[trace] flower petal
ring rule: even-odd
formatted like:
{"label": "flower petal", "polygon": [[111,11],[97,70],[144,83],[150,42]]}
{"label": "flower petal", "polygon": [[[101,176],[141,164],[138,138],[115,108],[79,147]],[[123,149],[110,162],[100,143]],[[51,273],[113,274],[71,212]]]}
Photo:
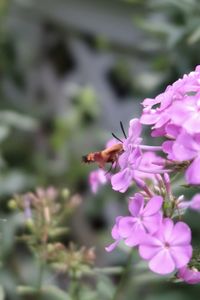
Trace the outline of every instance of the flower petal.
{"label": "flower petal", "polygon": [[198,133],[200,132],[200,117],[199,112],[195,114],[194,114],[185,122],[183,126],[184,126],[184,127],[187,131],[188,132],[191,134]]}
{"label": "flower petal", "polygon": [[156,213],[160,210],[162,206],[163,200],[161,196],[156,196],[152,197],[147,203],[146,206],[143,211],[143,216],[150,216]]}
{"label": "flower petal", "polygon": [[170,247],[170,253],[172,256],[174,261],[177,268],[180,268],[184,266],[190,261],[192,254],[192,246],[190,245],[186,246],[182,246]]}
{"label": "flower petal", "polygon": [[127,239],[125,240],[125,244],[130,247],[132,247],[136,246],[140,244],[141,240],[146,233],[144,228],[140,226],[137,226],[137,224],[135,224],[134,229]]}
{"label": "flower petal", "polygon": [[152,234],[157,232],[160,228],[160,227],[162,220],[162,213],[160,212],[152,216],[146,217],[143,218],[143,224],[147,231],[148,232]]}
{"label": "flower petal", "polygon": [[177,275],[180,279],[183,279],[186,283],[191,284],[195,284],[200,283],[200,273],[199,271],[194,269],[189,269],[187,266],[183,266],[185,267],[180,268]]}
{"label": "flower petal", "polygon": [[168,240],[169,243],[174,246],[187,245],[191,242],[191,230],[187,224],[183,222],[177,222],[174,227],[171,236]]}
{"label": "flower petal", "polygon": [[185,132],[182,132],[177,138],[173,145],[173,152],[175,159],[179,161],[188,160],[195,158],[197,154],[200,149],[200,145],[195,141],[194,137]]}
{"label": "flower petal", "polygon": [[136,193],[135,196],[130,198],[129,206],[129,210],[132,215],[136,217],[137,216],[139,215],[144,206],[144,199],[142,195],[138,193]]}
{"label": "flower petal", "polygon": [[148,234],[144,235],[144,233],[140,240],[139,251],[140,256],[144,259],[147,260],[151,259],[154,256],[159,252],[161,251],[162,247],[162,243],[156,238]]}
{"label": "flower petal", "polygon": [[123,217],[119,216],[116,218],[116,222],[111,231],[111,236],[112,234],[113,239],[119,239],[120,237],[118,229],[118,226],[119,220]]}
{"label": "flower petal", "polygon": [[175,267],[175,264],[171,256],[169,251],[167,250],[161,250],[150,260],[149,264],[149,268],[154,272],[160,274],[168,274],[174,271]]}
{"label": "flower petal", "polygon": [[127,190],[132,180],[132,175],[131,171],[127,168],[126,169],[113,175],[111,179],[112,188],[115,190],[123,193],[124,192]]}
{"label": "flower petal", "polygon": [[185,174],[186,181],[190,184],[200,184],[200,171],[199,173],[200,167],[200,156],[198,156],[191,164],[187,170]]}
{"label": "flower petal", "polygon": [[171,240],[171,238],[173,230],[174,225],[172,220],[169,218],[165,218],[163,221],[163,225],[161,227],[159,232],[160,236],[163,236],[164,238],[165,243],[167,240],[167,242]]}
{"label": "flower petal", "polygon": [[113,243],[106,247],[105,248],[106,251],[109,252],[113,251],[117,246],[119,244],[120,240],[118,240],[114,242]]}
{"label": "flower petal", "polygon": [[195,195],[189,203],[189,207],[194,210],[199,211],[200,211],[200,195],[199,193]]}
{"label": "flower petal", "polygon": [[142,126],[140,122],[139,123],[139,119],[135,118],[131,120],[130,119],[129,127],[129,131],[128,135],[131,140],[133,141],[137,139],[140,135],[141,134]]}
{"label": "flower petal", "polygon": [[153,124],[154,124],[158,121],[160,117],[159,113],[155,113],[155,110],[151,110],[151,112],[149,113],[143,113],[140,119],[141,123],[144,124],[148,125]]}
{"label": "flower petal", "polygon": [[133,217],[122,217],[119,222],[118,226],[118,230],[119,234],[122,238],[126,238],[130,235],[133,230],[133,229],[135,222]]}

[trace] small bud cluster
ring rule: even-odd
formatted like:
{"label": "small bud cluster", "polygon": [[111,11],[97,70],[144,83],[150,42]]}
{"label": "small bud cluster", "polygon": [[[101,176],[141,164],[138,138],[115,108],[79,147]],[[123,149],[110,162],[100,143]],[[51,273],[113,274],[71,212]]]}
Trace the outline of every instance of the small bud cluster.
{"label": "small bud cluster", "polygon": [[30,192],[23,195],[15,195],[9,202],[9,209],[23,211],[24,219],[24,224],[26,229],[25,233],[21,234],[17,238],[26,243],[33,253],[43,264],[45,263],[49,265],[58,272],[64,272],[71,276],[80,276],[91,268],[95,259],[94,249],[82,247],[79,250],[74,244],[70,243],[68,247],[58,241],[62,235],[67,235],[71,228],[62,225],[64,220],[66,223],[66,221],[74,210],[81,204],[81,197],[77,194],[70,196],[69,190],[65,189],[60,192],[52,187],[46,189],[38,188],[35,193]]}

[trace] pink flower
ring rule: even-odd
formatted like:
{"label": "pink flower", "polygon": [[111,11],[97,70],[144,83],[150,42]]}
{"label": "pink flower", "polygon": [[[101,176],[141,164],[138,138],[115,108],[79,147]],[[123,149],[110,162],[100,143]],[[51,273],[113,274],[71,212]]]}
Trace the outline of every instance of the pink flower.
{"label": "pink flower", "polygon": [[178,222],[174,225],[173,221],[169,218],[165,218],[162,224],[157,232],[153,235],[147,234],[143,241],[140,241],[139,250],[140,256],[144,259],[149,261],[149,267],[153,272],[161,274],[167,274],[173,272],[177,268],[179,269],[185,266],[189,261],[192,255],[191,236],[191,231],[188,225],[183,222]]}
{"label": "pink flower", "polygon": [[164,92],[159,95],[154,99],[145,99],[143,103],[144,108],[140,121],[143,124],[152,125],[152,136],[156,137],[159,136],[163,136],[168,139],[163,144],[163,151],[168,154],[168,159],[181,162],[187,160],[191,160],[191,163],[185,174],[186,181],[190,184],[200,184],[200,174],[198,171],[200,167],[200,66],[197,66],[194,72],[192,72],[168,86]]}
{"label": "pink flower", "polygon": [[89,178],[89,183],[91,190],[93,193],[97,193],[97,190],[98,192],[100,186],[106,184],[107,180],[108,180],[108,176],[105,175],[106,171],[101,169],[97,169],[99,170],[95,170],[91,172],[90,171]]}
{"label": "pink flower", "polygon": [[158,132],[166,136],[166,127],[169,123],[177,125],[181,125],[181,127],[185,128],[189,133],[200,132],[199,126],[200,124],[199,110],[200,106],[199,96],[200,88],[200,68],[198,65],[195,70],[195,71],[183,76],[183,77],[167,87],[165,91],[159,95],[154,99],[150,99],[148,98],[143,101],[143,107],[144,105],[143,113],[140,119],[142,124],[153,125],[152,129],[154,129],[153,134],[157,135]]}
{"label": "pink flower", "polygon": [[[111,180],[112,188],[117,191],[124,193],[134,181],[141,184],[143,183],[143,179],[149,178],[155,180],[155,176],[154,174],[162,172],[163,167],[165,163],[165,160],[155,154],[153,151],[159,151],[163,148],[159,146],[149,146],[140,144],[142,140],[140,137],[141,131],[141,125],[138,119],[134,119],[130,121],[129,134],[127,138],[123,143],[124,153],[120,155],[118,162],[120,169],[120,171],[112,176]],[[147,151],[143,155],[142,150]]]}
{"label": "pink flower", "polygon": [[112,229],[111,235],[115,241],[110,245],[106,247],[106,251],[110,252],[118,245],[121,240],[125,240],[126,244],[131,247],[138,245],[143,234],[150,233],[155,233],[158,229],[161,223],[162,219],[162,215],[161,210],[163,199],[159,196],[155,196],[150,199],[145,206],[143,195],[137,193],[134,197],[130,198],[129,206],[129,210],[131,214],[131,216],[124,217],[120,216],[116,218],[116,222]]}
{"label": "pink flower", "polygon": [[135,172],[138,168],[140,163],[142,153],[141,152],[139,148],[137,148],[133,150],[130,148],[122,154],[119,159],[119,165],[121,170],[117,173],[112,176],[111,179],[112,188],[117,191],[124,193],[132,183],[135,178]]}
{"label": "pink flower", "polygon": [[177,274],[178,278],[182,279],[184,281],[189,284],[195,284],[200,283],[200,272],[195,268],[190,268],[186,266],[183,267],[179,269]]}
{"label": "pink flower", "polygon": [[126,244],[131,247],[138,245],[140,241],[141,236],[145,233],[154,233],[158,230],[162,220],[162,216],[161,209],[163,201],[162,197],[158,196],[154,196],[148,201],[146,205],[144,199],[142,195],[137,192],[134,197],[130,198],[129,206],[129,210],[132,216],[121,217],[118,223],[118,231],[121,238],[125,239]]}
{"label": "pink flower", "polygon": [[112,176],[111,180],[112,186],[113,189],[122,193],[126,191],[131,184],[134,179],[135,175],[135,170],[138,168],[142,154],[138,146],[140,143],[142,139],[140,138],[141,130],[141,125],[138,119],[133,119],[130,121],[129,132],[127,139],[123,142],[124,153],[120,156],[118,161],[120,169],[120,171]]}

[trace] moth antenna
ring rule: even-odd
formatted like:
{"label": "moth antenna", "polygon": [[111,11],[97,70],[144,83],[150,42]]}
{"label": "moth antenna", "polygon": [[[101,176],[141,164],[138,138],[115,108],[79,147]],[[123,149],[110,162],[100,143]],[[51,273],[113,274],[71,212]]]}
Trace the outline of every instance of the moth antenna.
{"label": "moth antenna", "polygon": [[113,133],[112,132],[112,136],[116,139],[122,143],[124,142],[119,138]]}
{"label": "moth antenna", "polygon": [[120,126],[125,138],[127,139],[127,135],[126,135],[122,121],[120,121]]}

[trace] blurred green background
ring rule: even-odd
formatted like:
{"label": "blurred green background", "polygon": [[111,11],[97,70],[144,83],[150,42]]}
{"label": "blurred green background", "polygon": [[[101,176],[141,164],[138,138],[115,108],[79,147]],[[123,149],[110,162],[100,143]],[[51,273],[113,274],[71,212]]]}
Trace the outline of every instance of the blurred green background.
{"label": "blurred green background", "polygon": [[[88,174],[94,167],[81,164],[81,155],[102,149],[113,131],[121,137],[119,122],[122,121],[127,131],[129,119],[139,116],[141,109],[140,102],[146,97],[153,97],[164,89],[169,84],[191,70],[199,63],[200,43],[200,2],[196,0],[127,0],[122,1],[86,0],[0,0],[0,202],[0,210],[1,250],[2,264],[0,272],[0,299],[22,299],[15,293],[15,285],[31,283],[35,275],[34,265],[26,248],[21,244],[15,243],[13,236],[20,223],[18,216],[12,214],[8,208],[8,201],[14,193],[20,193],[32,190],[36,187],[52,185],[62,189],[68,187],[72,193],[79,193],[83,201],[71,219],[71,239],[79,245],[96,246],[97,257],[95,265],[99,267],[122,265],[127,257],[119,249],[108,255],[103,248],[110,242],[110,229],[117,215],[126,213],[126,202],[128,194],[124,196],[114,192],[109,186],[102,188],[96,196],[91,193],[88,184]],[[139,274],[135,272],[121,299],[173,300],[197,298],[200,292],[200,288],[172,282],[153,275],[149,272]],[[110,295],[118,283],[118,277],[100,278],[98,287],[92,282],[93,295],[85,294],[82,299],[112,299]],[[194,213],[187,216],[188,223],[192,226],[197,245],[200,232],[198,213]],[[53,284],[64,286],[64,278],[48,279]],[[94,294],[97,288],[100,294]]]}

